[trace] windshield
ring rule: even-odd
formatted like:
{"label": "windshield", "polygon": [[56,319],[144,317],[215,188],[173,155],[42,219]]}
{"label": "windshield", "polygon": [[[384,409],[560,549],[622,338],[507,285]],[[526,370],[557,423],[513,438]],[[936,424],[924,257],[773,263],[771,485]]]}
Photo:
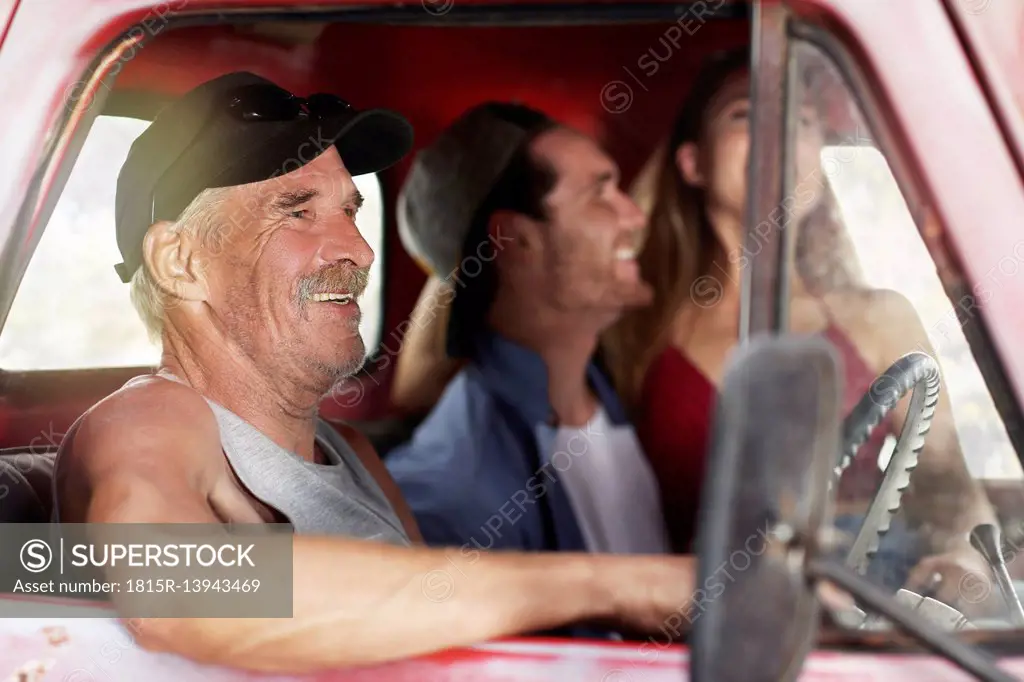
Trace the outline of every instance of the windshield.
{"label": "windshield", "polygon": [[[896,158],[876,142],[881,132],[868,124],[860,101],[829,57],[811,43],[797,42],[792,57],[799,82],[788,105],[792,134],[789,146],[791,190],[786,200],[796,224],[790,291],[790,331],[821,333],[833,346],[843,366],[842,409],[850,451],[836,484],[836,526],[845,541],[840,555],[846,563],[944,629],[1013,627],[1018,622],[986,560],[968,539],[976,528],[991,525],[1006,562],[1009,581],[1024,593],[1024,559],[1017,559],[1024,540],[1024,473],[967,338],[985,300],[1024,266],[1024,241],[991,267],[987,280],[948,295],[939,274],[947,266],[934,242],[944,227],[930,206],[919,199],[912,182],[896,183]],[[919,379],[929,398],[913,405],[908,390]],[[863,627],[887,627],[869,620]],[[897,446],[906,428],[906,445]],[[933,371],[933,384],[924,379]]]}

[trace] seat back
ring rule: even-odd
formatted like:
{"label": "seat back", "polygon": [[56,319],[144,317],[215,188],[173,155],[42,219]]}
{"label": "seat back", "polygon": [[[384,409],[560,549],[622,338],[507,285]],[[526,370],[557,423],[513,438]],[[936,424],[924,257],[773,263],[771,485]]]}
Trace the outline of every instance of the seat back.
{"label": "seat back", "polygon": [[53,507],[52,482],[57,447],[43,448],[36,446],[0,449],[0,523],[50,523]]}

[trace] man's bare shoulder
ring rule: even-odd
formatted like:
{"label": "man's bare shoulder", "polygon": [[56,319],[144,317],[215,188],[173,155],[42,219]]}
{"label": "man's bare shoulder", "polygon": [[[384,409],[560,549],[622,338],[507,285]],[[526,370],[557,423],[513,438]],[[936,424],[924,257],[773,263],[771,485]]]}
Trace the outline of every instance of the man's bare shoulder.
{"label": "man's bare shoulder", "polygon": [[121,388],[92,407],[83,417],[75,434],[76,449],[89,445],[101,445],[105,448],[122,449],[117,443],[130,441],[138,445],[152,445],[155,438],[170,435],[182,442],[217,434],[217,424],[212,412],[203,397],[189,386],[152,375],[132,379]]}
{"label": "man's bare shoulder", "polygon": [[152,375],[134,379],[86,411],[62,446],[56,470],[58,492],[62,507],[76,518],[90,503],[89,497],[99,485],[117,481],[146,479],[153,483],[173,480],[190,487],[206,487],[203,481],[215,477],[219,444],[219,433],[215,417],[202,396],[188,386]]}

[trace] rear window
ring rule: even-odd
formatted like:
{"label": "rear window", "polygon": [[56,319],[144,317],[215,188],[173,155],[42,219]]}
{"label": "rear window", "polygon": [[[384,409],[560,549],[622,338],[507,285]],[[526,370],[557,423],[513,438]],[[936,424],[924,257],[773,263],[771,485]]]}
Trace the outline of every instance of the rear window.
{"label": "rear window", "polygon": [[[148,124],[145,120],[100,115],[94,123],[61,196],[29,264],[0,337],[0,368],[14,371],[37,370],[64,370],[157,365],[161,349],[149,342],[145,328],[130,301],[128,285],[122,283],[112,267],[121,261],[114,232],[114,203],[117,175],[132,143]],[[359,228],[377,255],[361,305],[363,315],[361,330],[368,352],[379,345],[382,320],[383,215],[380,184],[376,175],[364,175],[354,179],[365,200],[359,215]]]}

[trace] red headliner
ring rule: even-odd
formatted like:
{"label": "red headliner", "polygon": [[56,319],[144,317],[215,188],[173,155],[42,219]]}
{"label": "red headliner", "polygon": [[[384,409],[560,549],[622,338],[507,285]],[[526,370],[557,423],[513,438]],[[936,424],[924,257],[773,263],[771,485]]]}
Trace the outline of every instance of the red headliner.
{"label": "red headliner", "polygon": [[[247,69],[269,77],[294,90],[332,89],[360,106],[383,106],[397,109],[409,117],[417,130],[417,145],[429,142],[440,129],[469,106],[489,98],[520,99],[604,139],[627,169],[633,167],[667,126],[676,104],[687,88],[695,65],[711,49],[748,41],[747,22],[721,21],[704,25],[691,36],[683,35],[678,48],[661,40],[673,23],[622,26],[529,28],[503,27],[421,27],[339,24],[329,26],[316,45],[292,47],[218,27],[182,29],[158,37],[125,66],[117,81],[117,89],[144,89],[176,94],[225,71]],[[602,107],[601,88],[615,79],[630,85],[635,95],[631,106],[621,114],[611,114]],[[636,62],[651,49],[667,59],[648,77]]]}

